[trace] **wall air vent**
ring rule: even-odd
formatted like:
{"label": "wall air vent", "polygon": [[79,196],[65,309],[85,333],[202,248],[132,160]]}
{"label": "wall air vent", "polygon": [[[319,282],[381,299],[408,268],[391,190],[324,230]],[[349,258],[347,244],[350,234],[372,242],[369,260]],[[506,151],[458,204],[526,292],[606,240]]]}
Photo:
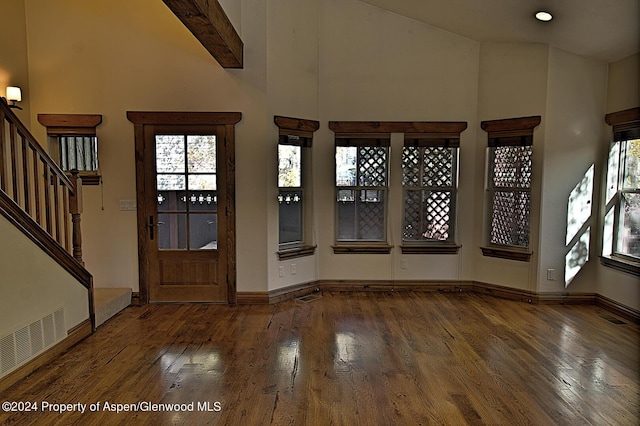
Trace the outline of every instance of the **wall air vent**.
{"label": "wall air vent", "polygon": [[37,356],[44,351],[67,336],[64,308],[61,308],[43,317],[4,336],[0,336],[0,379]]}

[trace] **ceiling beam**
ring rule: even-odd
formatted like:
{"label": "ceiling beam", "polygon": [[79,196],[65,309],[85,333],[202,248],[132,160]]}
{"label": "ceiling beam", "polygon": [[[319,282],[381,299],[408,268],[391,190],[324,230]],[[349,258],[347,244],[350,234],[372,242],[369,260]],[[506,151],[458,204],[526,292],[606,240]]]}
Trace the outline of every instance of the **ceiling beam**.
{"label": "ceiling beam", "polygon": [[243,68],[243,43],[226,14],[217,0],[162,0],[170,9],[220,64],[224,68]]}

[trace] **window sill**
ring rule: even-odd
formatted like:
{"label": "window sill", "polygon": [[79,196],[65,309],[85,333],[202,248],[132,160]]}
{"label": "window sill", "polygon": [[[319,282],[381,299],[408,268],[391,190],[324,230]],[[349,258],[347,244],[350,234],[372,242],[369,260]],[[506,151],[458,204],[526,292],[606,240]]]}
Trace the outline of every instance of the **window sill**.
{"label": "window sill", "polygon": [[333,245],[332,247],[335,254],[389,254],[393,246],[386,244],[355,244],[351,245],[341,244],[339,245]]}
{"label": "window sill", "polygon": [[284,260],[302,257],[314,255],[315,253],[316,246],[304,245],[296,247],[278,250],[277,255],[279,260]]}
{"label": "window sill", "polygon": [[[83,186],[84,185],[99,185],[101,181],[101,175],[96,172],[79,172],[77,177],[81,178]],[[71,176],[71,172],[65,172],[66,176]]]}
{"label": "window sill", "polygon": [[531,252],[523,251],[514,249],[493,247],[480,247],[482,251],[483,256],[501,258],[505,259],[518,261],[529,262],[532,254]]}
{"label": "window sill", "polygon": [[461,246],[460,245],[448,243],[449,244],[445,244],[419,245],[400,245],[402,255],[403,254],[458,254],[459,250]]}
{"label": "window sill", "polygon": [[601,264],[607,267],[631,274],[636,276],[640,276],[640,264],[632,261],[615,257],[604,256],[600,256]]}

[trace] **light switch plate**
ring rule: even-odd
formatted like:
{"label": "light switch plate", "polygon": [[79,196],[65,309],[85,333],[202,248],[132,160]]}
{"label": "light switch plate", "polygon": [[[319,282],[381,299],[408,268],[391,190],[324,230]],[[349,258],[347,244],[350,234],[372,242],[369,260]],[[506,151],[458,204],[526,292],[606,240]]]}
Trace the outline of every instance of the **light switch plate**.
{"label": "light switch plate", "polygon": [[120,211],[134,211],[137,209],[136,200],[121,200],[119,201],[120,205]]}
{"label": "light switch plate", "polygon": [[555,281],[556,279],[556,273],[555,269],[547,269],[547,280],[550,281]]}

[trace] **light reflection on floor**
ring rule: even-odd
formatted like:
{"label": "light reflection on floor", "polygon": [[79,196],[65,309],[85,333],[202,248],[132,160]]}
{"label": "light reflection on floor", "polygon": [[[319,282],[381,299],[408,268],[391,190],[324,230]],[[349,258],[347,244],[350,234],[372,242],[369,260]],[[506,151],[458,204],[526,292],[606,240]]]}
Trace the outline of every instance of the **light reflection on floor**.
{"label": "light reflection on floor", "polygon": [[278,346],[277,352],[278,364],[280,370],[292,370],[296,367],[298,360],[300,342],[298,338],[285,341],[283,345]]}

